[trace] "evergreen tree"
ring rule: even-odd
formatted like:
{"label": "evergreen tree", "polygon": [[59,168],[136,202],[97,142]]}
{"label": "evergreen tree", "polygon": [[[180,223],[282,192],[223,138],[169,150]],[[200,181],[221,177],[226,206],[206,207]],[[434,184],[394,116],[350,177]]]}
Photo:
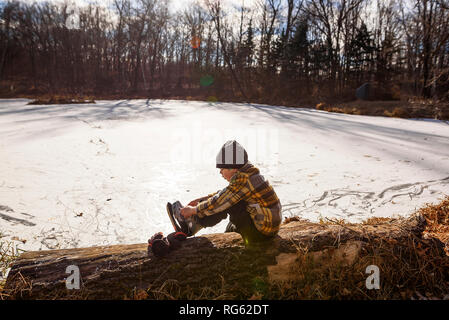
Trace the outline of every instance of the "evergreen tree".
{"label": "evergreen tree", "polygon": [[243,44],[243,52],[245,64],[246,67],[251,67],[252,65],[254,54],[255,47],[254,38],[254,31],[252,25],[252,19],[250,19],[246,33],[246,37]]}
{"label": "evergreen tree", "polygon": [[310,42],[308,39],[308,25],[307,18],[303,18],[298,20],[293,36],[288,45],[287,50],[287,54],[291,71],[300,78],[308,75],[309,51]]}
{"label": "evergreen tree", "polygon": [[233,46],[234,42],[231,42],[231,48],[232,48],[231,52],[233,56],[233,60],[235,61],[236,69],[240,71],[240,72],[244,69],[250,68],[252,66],[255,47],[254,40],[254,34],[252,26],[252,18],[248,24],[247,28],[245,32],[240,31],[242,35],[241,40],[236,47]]}
{"label": "evergreen tree", "polygon": [[360,77],[364,76],[366,77],[370,76],[365,72],[369,73],[372,68],[372,64],[376,50],[376,49],[372,35],[368,30],[366,25],[363,21],[361,25],[358,29],[357,27],[357,32],[354,38],[350,41],[349,45],[346,49],[347,66],[348,72],[355,74],[358,82],[361,81]]}
{"label": "evergreen tree", "polygon": [[285,44],[284,46],[285,36],[285,31],[286,30],[282,29],[281,35],[273,40],[272,41],[270,54],[268,56],[268,69],[269,69],[271,73],[278,73],[279,68],[283,65]]}

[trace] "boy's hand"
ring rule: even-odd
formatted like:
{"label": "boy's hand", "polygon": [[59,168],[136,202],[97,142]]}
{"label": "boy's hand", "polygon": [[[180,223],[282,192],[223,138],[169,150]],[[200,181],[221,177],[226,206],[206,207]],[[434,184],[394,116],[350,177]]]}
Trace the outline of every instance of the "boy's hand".
{"label": "boy's hand", "polygon": [[188,206],[185,207],[180,209],[180,211],[181,215],[185,218],[188,218],[197,213],[196,211],[196,207],[188,205]]}

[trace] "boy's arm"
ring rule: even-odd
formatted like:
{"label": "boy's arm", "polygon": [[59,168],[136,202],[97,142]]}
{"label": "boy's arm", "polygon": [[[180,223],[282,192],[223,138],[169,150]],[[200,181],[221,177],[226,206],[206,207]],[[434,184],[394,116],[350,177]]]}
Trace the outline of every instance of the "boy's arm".
{"label": "boy's arm", "polygon": [[206,196],[202,197],[198,199],[200,203],[201,202],[207,200],[209,198],[214,196],[220,192],[220,189],[219,191],[209,194]]}
{"label": "boy's arm", "polygon": [[220,191],[218,191],[213,193],[206,195],[208,196],[201,197],[191,201],[187,204],[190,206],[195,206],[200,202],[204,201],[213,196],[217,194]]}
{"label": "boy's arm", "polygon": [[197,214],[200,218],[206,216],[212,215],[225,210],[240,201],[245,195],[249,193],[249,189],[246,182],[246,177],[240,177],[242,176],[233,178],[228,186],[206,200],[201,202],[196,206],[196,210]]}
{"label": "boy's arm", "polygon": [[207,198],[206,199],[211,197],[215,195],[219,192],[221,191],[219,189],[218,191],[210,194],[203,198]]}

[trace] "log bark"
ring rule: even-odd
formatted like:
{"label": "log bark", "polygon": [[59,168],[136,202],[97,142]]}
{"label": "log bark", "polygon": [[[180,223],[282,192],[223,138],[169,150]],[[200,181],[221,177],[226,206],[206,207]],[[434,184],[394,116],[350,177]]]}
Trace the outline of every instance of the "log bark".
{"label": "log bark", "polygon": [[[147,244],[116,245],[97,247],[27,252],[22,254],[13,264],[5,285],[6,291],[12,299],[122,299],[126,297],[132,297],[131,293],[139,290],[156,289],[169,283],[176,283],[177,288],[189,288],[193,291],[198,290],[218,290],[227,285],[227,292],[234,292],[233,298],[248,298],[257,283],[258,279],[278,280],[278,275],[287,272],[283,264],[292,262],[299,248],[306,248],[310,252],[322,251],[328,248],[338,248],[349,243],[363,243],[378,238],[405,241],[411,234],[420,237],[425,227],[425,220],[419,216],[414,216],[407,219],[394,219],[376,224],[320,224],[302,220],[289,222],[282,225],[277,237],[270,243],[246,247],[238,233],[211,234],[187,239],[180,248],[169,253],[166,257],[158,258],[147,254]],[[66,280],[69,275],[65,270],[70,264],[79,267],[82,288],[69,290],[66,286]]]}

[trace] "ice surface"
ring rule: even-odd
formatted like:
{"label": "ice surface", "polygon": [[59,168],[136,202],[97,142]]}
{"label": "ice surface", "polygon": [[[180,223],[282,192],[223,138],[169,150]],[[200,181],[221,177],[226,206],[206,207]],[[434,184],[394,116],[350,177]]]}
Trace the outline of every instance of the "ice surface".
{"label": "ice surface", "polygon": [[[345,219],[356,222],[372,216],[408,215],[426,203],[435,203],[449,192],[449,125],[445,122],[348,115],[298,108],[276,107],[252,104],[214,103],[190,101],[140,100],[99,101],[95,104],[49,105],[27,105],[27,99],[0,100],[0,231],[8,240],[14,237],[24,250],[80,247],[98,245],[145,242],[156,231],[171,232],[171,225],[165,211],[165,202],[179,200],[184,204],[195,198],[217,191],[227,185],[215,167],[215,157],[224,141],[235,138],[247,149],[250,159],[274,187],[283,205],[283,216],[299,215],[315,221],[322,217]],[[213,228],[206,229],[199,233],[224,231],[224,221]]]}

